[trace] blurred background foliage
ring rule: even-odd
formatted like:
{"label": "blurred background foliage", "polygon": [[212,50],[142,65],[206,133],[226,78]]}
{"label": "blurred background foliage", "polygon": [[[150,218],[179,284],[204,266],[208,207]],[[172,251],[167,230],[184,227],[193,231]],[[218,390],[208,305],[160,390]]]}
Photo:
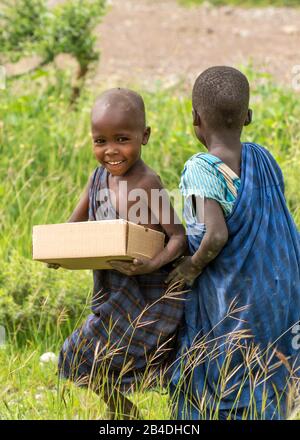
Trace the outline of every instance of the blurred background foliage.
{"label": "blurred background foliage", "polygon": [[226,6],[224,5],[232,6],[255,7],[263,7],[274,6],[279,7],[300,6],[299,0],[179,0],[180,3],[186,5],[198,5],[203,4],[215,6]]}

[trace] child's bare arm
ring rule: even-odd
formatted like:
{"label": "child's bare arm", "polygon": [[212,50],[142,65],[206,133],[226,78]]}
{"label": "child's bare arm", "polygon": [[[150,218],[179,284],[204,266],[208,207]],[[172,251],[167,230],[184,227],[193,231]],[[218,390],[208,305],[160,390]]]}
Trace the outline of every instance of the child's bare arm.
{"label": "child's bare arm", "polygon": [[185,234],[185,230],[178,217],[172,205],[167,192],[164,188],[159,178],[157,181],[152,183],[152,190],[154,186],[158,191],[162,191],[163,196],[161,200],[163,200],[162,203],[151,206],[151,196],[150,199],[150,209],[154,217],[158,219],[158,221],[168,238],[168,242],[165,248],[151,260],[151,262],[155,269],[158,269],[166,264],[170,263],[185,252],[187,245]]}
{"label": "child's bare arm", "polygon": [[81,222],[86,221],[88,220],[89,200],[89,190],[91,183],[92,176],[91,176],[78,203],[70,217],[67,222]]}
{"label": "child's bare arm", "polygon": [[215,200],[207,199],[204,203],[204,221],[206,228],[206,232],[199,248],[191,259],[193,264],[202,271],[204,267],[218,255],[228,241],[228,231],[221,206]]}
{"label": "child's bare arm", "polygon": [[[149,207],[154,219],[159,223],[169,239],[165,248],[151,260],[135,259],[133,263],[111,262],[112,267],[128,275],[136,275],[144,273],[149,273],[154,271],[174,260],[178,257],[183,254],[187,247],[184,227],[183,227],[172,206],[166,191],[165,191],[159,178],[157,177],[151,177],[143,181],[143,188],[147,192]],[[164,202],[151,206],[152,199],[151,196],[151,190],[163,191],[163,196]]]}
{"label": "child's bare arm", "polygon": [[198,249],[193,256],[185,258],[170,274],[167,280],[174,282],[180,280],[184,280],[187,284],[191,285],[196,278],[200,275],[203,270],[221,251],[227,242],[228,240],[228,232],[222,209],[218,202],[211,199],[206,199],[204,202],[204,221],[206,228],[205,234]]}

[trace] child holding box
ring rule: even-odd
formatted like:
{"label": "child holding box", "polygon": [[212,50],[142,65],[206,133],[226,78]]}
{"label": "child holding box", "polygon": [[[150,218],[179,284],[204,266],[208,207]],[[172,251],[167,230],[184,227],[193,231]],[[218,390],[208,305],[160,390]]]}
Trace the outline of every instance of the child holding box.
{"label": "child holding box", "polygon": [[145,108],[141,96],[134,92],[126,89],[112,89],[102,94],[96,101],[91,114],[91,125],[94,154],[100,165],[94,170],[85,192],[70,218],[69,222],[104,220],[123,218],[129,221],[137,222],[137,215],[133,201],[136,190],[140,190],[143,200],[139,206],[143,213],[140,225],[166,233],[167,243],[163,251],[148,261],[139,259],[132,262],[111,262],[112,270],[93,270],[94,288],[92,307],[92,312],[82,326],[69,336],[64,343],[59,356],[59,369],[60,375],[83,385],[91,384],[95,392],[100,392],[103,381],[109,386],[103,394],[112,413],[115,414],[118,400],[126,417],[130,417],[130,413],[138,414],[137,410],[125,396],[113,389],[129,390],[150,366],[157,372],[168,360],[178,325],[182,316],[182,300],[165,294],[166,288],[165,280],[169,270],[169,264],[183,253],[186,247],[185,230],[178,220],[168,198],[169,222],[164,221],[161,205],[151,206],[151,197],[153,190],[160,192],[164,190],[158,175],[146,165],[141,158],[141,146],[147,144],[150,134],[150,128],[145,125]]}

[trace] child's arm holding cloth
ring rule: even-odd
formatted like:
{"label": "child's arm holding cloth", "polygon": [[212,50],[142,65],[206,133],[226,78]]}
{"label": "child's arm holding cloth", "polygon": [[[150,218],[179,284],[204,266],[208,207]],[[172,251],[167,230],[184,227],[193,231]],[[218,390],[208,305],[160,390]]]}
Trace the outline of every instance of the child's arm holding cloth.
{"label": "child's arm holding cloth", "polygon": [[203,270],[212,260],[216,258],[228,241],[228,232],[222,208],[216,200],[208,199],[204,199],[204,219],[198,219],[199,223],[205,223],[206,231],[199,247],[195,254],[184,258],[182,262],[170,273],[167,279],[167,282],[176,282],[180,280],[184,281],[188,285],[192,285],[195,279],[200,275]]}

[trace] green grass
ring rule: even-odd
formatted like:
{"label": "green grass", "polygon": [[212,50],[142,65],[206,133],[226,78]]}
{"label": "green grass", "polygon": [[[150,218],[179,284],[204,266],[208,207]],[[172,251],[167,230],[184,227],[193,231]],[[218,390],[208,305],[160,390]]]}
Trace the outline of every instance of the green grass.
{"label": "green grass", "polygon": [[[205,2],[212,4],[210,5],[219,6],[229,5],[232,6],[255,7],[265,7],[270,6],[285,7],[283,6],[290,7],[295,7],[299,6],[299,0],[210,0]],[[198,5],[202,4],[206,0],[178,0],[181,4],[189,6],[190,5]]]}
{"label": "green grass", "polygon": [[[20,349],[10,344],[5,348],[0,349],[0,420],[25,420],[29,419],[56,420],[75,420],[79,419],[94,420],[106,419],[106,405],[95,393],[85,388],[78,387],[71,383],[58,382],[56,371],[56,365],[52,363],[41,364],[39,360],[41,354],[46,351],[52,351],[58,353],[59,345],[64,341],[57,339],[56,343],[45,348],[41,342],[37,345],[29,342]],[[132,399],[139,407],[144,419],[170,419],[170,414],[167,396],[154,391],[144,393],[136,393]]]}
{"label": "green grass", "polygon": [[[6,345],[0,348],[0,420],[53,419],[66,420],[91,419],[102,420],[107,418],[106,406],[103,400],[96,395],[90,387],[80,387],[73,383],[58,379],[56,362],[40,363],[40,356],[44,353],[49,351],[58,354],[64,339],[58,332],[47,331],[38,337],[29,338],[21,344],[16,343],[13,334],[9,334]],[[171,420],[171,407],[166,390],[158,386],[154,389],[146,391],[147,375],[145,375],[139,390],[129,396],[137,407],[144,420]],[[267,355],[259,353],[254,347],[249,347],[244,353],[247,365],[244,380],[250,379],[253,395],[249,398],[248,412],[244,417],[251,414],[254,419],[261,417],[256,413],[256,405],[254,391],[259,383],[263,384],[269,374],[264,367],[274,355],[270,351]],[[237,331],[226,338],[226,342],[231,348],[227,352],[220,371],[219,389],[225,396],[230,388],[230,382],[234,374],[231,360],[241,347],[240,343],[246,335],[242,335]],[[202,361],[208,356],[212,359],[216,356],[217,351],[222,354],[222,346],[224,342],[219,339],[214,341],[204,336],[185,359],[182,371],[189,371],[196,364],[200,352]],[[216,402],[216,409],[212,410],[208,403],[212,403],[205,389],[200,397],[199,404],[206,416],[213,420],[218,419],[218,402]],[[267,397],[267,389],[263,393],[264,402]],[[230,311],[231,316],[236,313],[232,307]],[[189,395],[186,389],[185,396]],[[181,385],[179,381],[178,390]]]}
{"label": "green grass", "polygon": [[[18,81],[8,81],[6,90],[0,90],[0,174],[2,178],[0,184],[0,256],[1,260],[0,283],[0,323],[6,327],[9,337],[7,347],[0,349],[0,417],[12,419],[39,418],[103,418],[105,407],[94,394],[73,386],[58,388],[55,365],[49,365],[42,368],[39,364],[39,355],[46,351],[58,352],[66,336],[83,321],[88,312],[92,283],[91,272],[51,271],[40,263],[31,261],[31,234],[33,225],[67,221],[92,171],[98,164],[93,156],[89,128],[89,114],[95,95],[86,89],[79,102],[77,111],[69,108],[70,78],[64,73],[55,74],[50,68]],[[254,111],[254,122],[244,131],[243,140],[258,142],[270,150],[282,169],[285,180],[287,202],[296,222],[300,225],[298,172],[300,156],[300,141],[299,122],[300,118],[299,95],[277,86],[270,77],[244,68],[252,85],[252,107]],[[143,157],[161,176],[166,186],[171,190],[177,188],[184,162],[201,148],[193,134],[190,100],[179,86],[165,90],[162,84],[157,84],[157,90],[151,93],[140,90],[145,98],[148,123],[153,128],[150,141],[143,151]],[[134,394],[134,398],[142,409],[144,417],[158,419],[171,417],[167,397],[154,392]]]}

